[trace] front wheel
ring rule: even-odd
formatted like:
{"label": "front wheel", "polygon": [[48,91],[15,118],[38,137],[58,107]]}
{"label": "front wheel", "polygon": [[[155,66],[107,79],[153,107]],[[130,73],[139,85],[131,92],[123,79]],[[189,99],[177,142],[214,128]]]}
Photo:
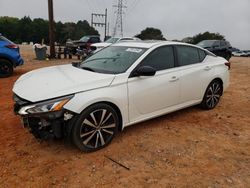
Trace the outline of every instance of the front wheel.
{"label": "front wheel", "polygon": [[118,130],[118,126],[119,122],[118,116],[115,110],[109,105],[103,103],[99,103],[89,107],[80,114],[72,130],[72,139],[75,145],[81,150],[86,152],[90,152],[98,150],[105,147],[111,142]]}
{"label": "front wheel", "polygon": [[221,96],[223,92],[223,87],[220,81],[216,80],[215,80],[211,82],[207,88],[201,104],[201,107],[205,109],[212,109],[216,107],[216,106],[219,102]]}
{"label": "front wheel", "polygon": [[10,61],[4,59],[0,59],[0,78],[3,78],[11,76],[13,73],[13,67],[11,63],[12,62],[8,62]]}

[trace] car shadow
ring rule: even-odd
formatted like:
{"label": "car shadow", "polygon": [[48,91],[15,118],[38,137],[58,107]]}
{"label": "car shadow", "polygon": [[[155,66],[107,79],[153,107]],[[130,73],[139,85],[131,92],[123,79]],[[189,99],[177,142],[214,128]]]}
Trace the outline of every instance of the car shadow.
{"label": "car shadow", "polygon": [[[178,111],[163,115],[159,116],[160,117],[153,118],[149,120],[138,123],[135,124],[124,128],[125,129],[117,134],[120,134],[125,135],[130,133],[138,131],[140,129],[148,128],[150,126],[151,128],[153,123],[154,124],[154,128],[160,127],[162,126],[161,122],[169,120],[171,121],[175,119],[177,119],[184,115],[186,115],[192,113],[200,112],[202,109],[198,106],[192,106]],[[118,135],[117,137],[119,137]]]}

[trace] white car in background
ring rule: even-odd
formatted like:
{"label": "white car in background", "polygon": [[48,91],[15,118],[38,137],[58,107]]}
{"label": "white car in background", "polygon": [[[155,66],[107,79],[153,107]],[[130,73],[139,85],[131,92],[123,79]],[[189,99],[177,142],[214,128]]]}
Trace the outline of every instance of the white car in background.
{"label": "white car in background", "polygon": [[241,51],[234,51],[236,52],[232,52],[232,55],[236,57],[247,57],[248,56],[245,52]]}
{"label": "white car in background", "polygon": [[91,47],[94,51],[94,53],[95,53],[100,50],[111,45],[115,43],[121,42],[132,41],[141,41],[141,39],[134,37],[113,37],[109,39],[105,41],[106,42],[92,44]]}
{"label": "white car in background", "polygon": [[95,151],[108,145],[117,133],[128,126],[188,107],[199,104],[205,109],[213,109],[218,104],[223,93],[229,85],[229,75],[230,63],[222,57],[218,57],[206,50],[196,46],[177,42],[154,42],[125,42],[117,43],[96,53],[83,62],[44,68],[32,71],[20,77],[16,82],[13,89],[15,105],[14,111],[22,117],[24,124],[32,134],[41,139],[54,138],[69,138],[81,151]]}
{"label": "white car in background", "polygon": [[245,53],[247,57],[250,57],[250,50],[244,50],[243,52]]}

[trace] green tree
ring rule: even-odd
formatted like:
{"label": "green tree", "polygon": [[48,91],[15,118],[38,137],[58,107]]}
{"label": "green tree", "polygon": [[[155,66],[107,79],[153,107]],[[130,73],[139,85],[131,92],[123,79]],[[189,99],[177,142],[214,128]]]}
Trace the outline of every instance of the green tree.
{"label": "green tree", "polygon": [[32,25],[32,30],[30,31],[31,33],[30,37],[30,41],[34,42],[35,43],[41,43],[42,39],[44,39],[44,42],[47,43],[49,42],[49,38],[48,36],[49,34],[48,29],[49,25],[48,21],[40,18],[37,18],[33,20]]}
{"label": "green tree", "polygon": [[[48,21],[41,18],[32,19],[26,16],[20,19],[11,17],[0,17],[0,32],[5,36],[11,40],[17,43],[28,42],[41,43],[42,39],[44,39],[44,42],[48,44],[49,40]],[[99,35],[98,31],[91,27],[87,21],[83,20],[84,21],[78,21],[77,23],[71,22],[66,23],[58,22],[55,23],[55,34],[56,42],[64,44],[68,38],[75,40],[81,39],[80,38],[85,35]]]}
{"label": "green tree", "polygon": [[17,18],[10,17],[4,16],[6,17],[0,17],[0,33],[1,33],[6,36],[8,36],[9,39],[15,41],[15,42],[17,41],[17,37],[16,37],[18,29],[19,19]]}
{"label": "green tree", "polygon": [[134,37],[137,37],[143,40],[166,40],[163,36],[163,35],[160,29],[155,28],[151,27],[147,28],[145,30],[141,31],[142,32]]}
{"label": "green tree", "polygon": [[[24,17],[20,19],[18,24],[18,28],[16,32],[16,35],[19,40],[21,40],[21,42],[31,42],[32,40],[33,30],[32,25],[32,21],[30,17],[24,16],[26,17]],[[37,32],[39,32],[38,30]]]}

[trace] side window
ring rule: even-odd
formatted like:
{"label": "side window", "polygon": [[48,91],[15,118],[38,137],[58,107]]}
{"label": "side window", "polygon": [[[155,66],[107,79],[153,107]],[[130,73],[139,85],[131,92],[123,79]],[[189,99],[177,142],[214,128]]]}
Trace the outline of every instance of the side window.
{"label": "side window", "polygon": [[160,47],[155,50],[148,55],[143,61],[143,66],[150,66],[154,68],[158,71],[167,69],[172,68],[175,66],[174,59],[174,54],[173,47],[171,46],[163,46],[165,47]]}
{"label": "side window", "polygon": [[193,47],[185,46],[176,46],[177,48],[177,53],[179,65],[182,66],[188,65],[195,64],[200,62],[199,54],[198,53],[198,49]]}
{"label": "side window", "polygon": [[200,49],[198,49],[199,56],[200,58],[200,62],[201,62],[205,59],[206,55],[205,51],[204,51]]}
{"label": "side window", "polygon": [[90,43],[98,43],[99,42],[99,38],[94,37],[90,39]]}
{"label": "side window", "polygon": [[220,47],[220,41],[215,41],[213,45],[215,47]]}
{"label": "side window", "polygon": [[226,42],[225,41],[221,41],[221,46],[224,46],[222,47],[226,46]]}

